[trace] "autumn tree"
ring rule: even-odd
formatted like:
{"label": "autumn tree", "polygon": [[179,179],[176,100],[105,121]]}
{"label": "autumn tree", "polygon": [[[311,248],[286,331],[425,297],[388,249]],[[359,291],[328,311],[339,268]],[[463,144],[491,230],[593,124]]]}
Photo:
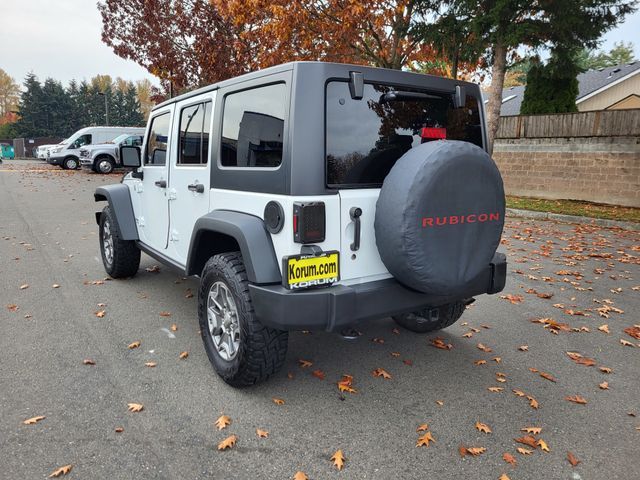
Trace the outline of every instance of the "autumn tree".
{"label": "autumn tree", "polygon": [[7,74],[4,70],[0,69],[0,118],[3,118],[16,109],[19,101],[20,91],[20,87],[11,76]]}

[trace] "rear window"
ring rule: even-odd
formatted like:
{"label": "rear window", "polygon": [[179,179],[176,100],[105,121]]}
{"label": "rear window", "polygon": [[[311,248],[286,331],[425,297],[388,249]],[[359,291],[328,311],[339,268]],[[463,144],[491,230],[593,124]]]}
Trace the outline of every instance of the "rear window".
{"label": "rear window", "polygon": [[410,149],[422,143],[443,139],[464,140],[482,147],[482,134],[478,101],[474,96],[466,96],[466,105],[462,108],[454,108],[452,95],[402,87],[397,88],[376,84],[365,84],[363,100],[351,99],[348,82],[335,81],[327,84],[326,93],[326,146],[327,182],[328,186],[353,187],[379,187],[397,160]]}

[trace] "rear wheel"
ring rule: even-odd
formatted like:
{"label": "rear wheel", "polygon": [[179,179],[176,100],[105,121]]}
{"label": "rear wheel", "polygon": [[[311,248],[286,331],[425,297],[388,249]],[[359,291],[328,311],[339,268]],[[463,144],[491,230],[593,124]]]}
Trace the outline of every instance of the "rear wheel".
{"label": "rear wheel", "polygon": [[453,303],[444,305],[437,307],[431,307],[416,312],[412,312],[393,316],[394,321],[408,330],[418,333],[425,333],[440,330],[449,327],[461,317],[465,309],[465,302],[455,302]]}
{"label": "rear wheel", "polygon": [[215,370],[225,382],[235,387],[249,386],[265,380],[279,370],[283,364],[286,356],[288,337],[288,332],[267,327],[258,322],[253,311],[245,269],[240,252],[218,254],[211,258],[204,267],[201,277],[198,312],[200,329],[206,352]]}
{"label": "rear wheel", "polygon": [[109,275],[114,278],[119,278],[130,277],[136,274],[140,263],[141,253],[135,242],[122,239],[111,208],[108,206],[104,208],[100,218],[99,235],[100,247],[104,268]]}
{"label": "rear wheel", "polygon": [[112,159],[108,157],[101,157],[96,160],[94,167],[94,171],[98,173],[107,174],[111,173],[114,169],[114,163]]}

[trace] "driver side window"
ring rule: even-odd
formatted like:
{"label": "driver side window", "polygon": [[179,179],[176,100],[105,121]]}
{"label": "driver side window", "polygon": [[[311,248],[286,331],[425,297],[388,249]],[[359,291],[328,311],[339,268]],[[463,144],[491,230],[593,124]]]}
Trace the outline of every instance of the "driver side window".
{"label": "driver side window", "polygon": [[72,144],[71,148],[76,149],[77,149],[85,145],[87,145],[91,144],[92,136],[91,134],[86,134],[77,138],[73,144]]}
{"label": "driver side window", "polygon": [[153,118],[152,121],[146,145],[144,160],[144,165],[157,166],[163,166],[166,162],[166,158],[169,133],[170,113],[166,112]]}

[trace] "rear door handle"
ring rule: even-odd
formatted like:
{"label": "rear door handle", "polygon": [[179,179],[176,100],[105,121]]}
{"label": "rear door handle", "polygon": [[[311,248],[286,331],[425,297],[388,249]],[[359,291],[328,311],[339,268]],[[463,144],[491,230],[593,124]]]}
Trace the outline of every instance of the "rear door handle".
{"label": "rear door handle", "polygon": [[161,188],[165,188],[167,187],[167,183],[166,180],[158,180],[160,181],[155,181],[155,185]]}
{"label": "rear door handle", "polygon": [[361,226],[360,217],[362,214],[362,209],[358,207],[351,207],[349,212],[351,220],[355,223],[354,234],[354,242],[350,246],[351,250],[355,251],[359,250],[360,246]]}
{"label": "rear door handle", "polygon": [[204,185],[203,184],[195,183],[193,184],[188,185],[188,190],[193,192],[200,193],[204,193],[205,189]]}

